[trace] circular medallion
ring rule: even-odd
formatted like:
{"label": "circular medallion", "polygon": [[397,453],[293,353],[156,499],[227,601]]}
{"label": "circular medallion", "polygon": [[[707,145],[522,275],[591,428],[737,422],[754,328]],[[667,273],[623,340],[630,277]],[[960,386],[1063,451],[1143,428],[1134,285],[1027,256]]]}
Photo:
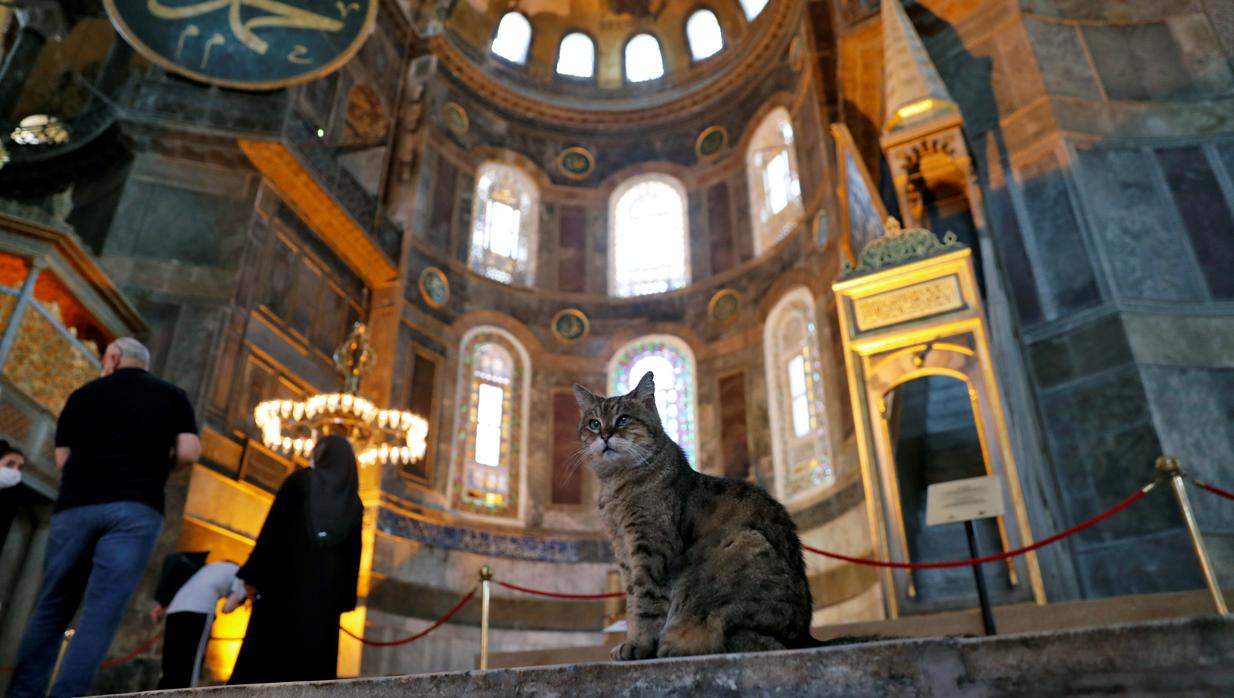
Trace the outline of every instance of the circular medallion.
{"label": "circular medallion", "polygon": [[727,144],[727,131],[723,126],[713,125],[703,130],[696,139],[695,148],[697,157],[701,160],[710,160],[716,158],[723,150]]}
{"label": "circular medallion", "polygon": [[820,209],[816,215],[814,221],[814,230],[818,246],[822,248],[826,246],[829,234],[829,219],[825,209]]}
{"label": "circular medallion", "polygon": [[423,299],[430,307],[437,308],[443,307],[448,301],[450,292],[448,279],[439,268],[430,266],[423,271],[419,278],[419,290]]}
{"label": "circular medallion", "polygon": [[589,333],[589,321],[586,315],[578,309],[568,308],[560,311],[552,318],[551,325],[553,333],[560,341],[570,343],[580,340]]}
{"label": "circular medallion", "polygon": [[458,136],[463,136],[469,131],[469,118],[464,107],[456,102],[447,102],[443,108],[443,119],[447,128],[453,133]]}
{"label": "circular medallion", "polygon": [[788,56],[790,67],[795,71],[800,71],[804,63],[805,52],[804,49],[804,42],[801,35],[795,36],[790,44]]}
{"label": "circular medallion", "polygon": [[731,289],[722,289],[714,294],[708,303],[708,316],[711,320],[723,325],[728,325],[735,321],[739,313],[741,304],[739,294]]}
{"label": "circular medallion", "polygon": [[104,0],[105,9],[118,32],[145,58],[173,72],[203,82],[236,89],[269,90],[327,75],[352,57],[373,30],[379,0],[298,0],[292,3],[261,0]]}
{"label": "circular medallion", "polygon": [[577,146],[564,149],[559,155],[558,165],[560,172],[568,178],[576,180],[586,179],[595,169],[595,159],[591,152],[585,148]]}

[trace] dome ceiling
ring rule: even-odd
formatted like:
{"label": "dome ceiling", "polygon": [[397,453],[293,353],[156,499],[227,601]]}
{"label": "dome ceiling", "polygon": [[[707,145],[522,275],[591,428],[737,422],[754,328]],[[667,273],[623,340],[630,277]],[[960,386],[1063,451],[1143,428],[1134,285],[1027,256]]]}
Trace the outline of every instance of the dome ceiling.
{"label": "dome ceiling", "polygon": [[[525,91],[529,89],[558,101],[588,100],[598,108],[628,106],[632,100],[642,103],[675,97],[701,87],[752,53],[748,48],[771,39],[769,29],[785,25],[775,20],[793,0],[773,0],[749,21],[740,0],[711,0],[697,4],[670,0],[458,0],[447,22],[447,32],[455,45],[477,66],[506,85]],[[626,43],[639,34],[651,34],[658,41],[663,60],[663,77],[642,82],[630,82],[626,70]],[[524,63],[499,57],[493,53],[493,41],[504,16],[514,11],[524,16],[530,24],[531,38]],[[581,79],[560,73],[557,66],[563,38],[574,33],[584,33],[595,45],[593,76]],[[687,22],[700,9],[713,13],[722,38],[723,48],[704,58],[695,59],[687,35]],[[759,7],[759,0],[749,0],[744,4]]]}

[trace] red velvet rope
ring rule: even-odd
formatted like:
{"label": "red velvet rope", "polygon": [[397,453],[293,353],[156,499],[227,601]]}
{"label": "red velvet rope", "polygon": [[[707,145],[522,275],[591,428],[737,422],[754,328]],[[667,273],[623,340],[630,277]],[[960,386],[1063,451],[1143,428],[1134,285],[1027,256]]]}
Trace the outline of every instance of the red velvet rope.
{"label": "red velvet rope", "polygon": [[[1013,550],[971,559],[933,562],[907,563],[853,557],[824,550],[803,544],[802,549],[822,556],[856,564],[901,569],[933,569],[969,566],[1008,559],[1036,550],[1078,533],[1115,515],[1146,496],[1156,483],[1150,483],[1109,509],[1063,531],[1029,545]],[[465,595],[444,615],[425,630],[403,639],[391,641],[378,641],[365,639],[340,626],[346,635],[366,645],[380,647],[403,645],[419,640],[447,622],[463,608],[477,593],[474,588]],[[596,600],[623,597],[625,592],[616,592],[593,594],[571,594],[539,590],[499,580],[494,580],[499,586],[515,591],[550,598],[585,600]],[[126,663],[148,650],[163,636],[160,631],[132,652],[122,657],[104,662],[100,666],[111,667]],[[1196,485],[1214,494],[1234,501],[1233,492],[1196,480]],[[233,641],[244,638],[215,638],[210,640]],[[12,672],[14,667],[0,667],[0,672]]]}
{"label": "red velvet rope", "polygon": [[552,598],[582,600],[590,600],[616,598],[625,596],[625,592],[616,592],[593,594],[570,594],[546,591],[529,588],[498,580],[494,580],[496,584],[508,589],[539,596]]}
{"label": "red velvet rope", "polygon": [[1193,482],[1200,488],[1229,500],[1234,500],[1234,492],[1206,483],[1197,479],[1193,479]]}
{"label": "red velvet rope", "polygon": [[114,659],[101,662],[100,667],[113,667],[122,665],[134,659],[147,651],[159,640],[163,637],[164,631],[159,631],[133,651],[121,657]]}
{"label": "red velvet rope", "polygon": [[916,563],[895,562],[852,557],[804,545],[803,549],[823,556],[856,564],[901,569],[926,569],[949,568],[968,566],[1003,560],[1030,552],[1075,534],[1105,520],[1118,513],[1145,496],[1156,483],[1150,483],[1111,508],[1068,529],[1027,546],[1013,550],[972,559],[948,561]]}
{"label": "red velvet rope", "polygon": [[344,627],[340,626],[341,630],[350,637],[368,646],[383,647],[407,644],[418,640],[432,632],[445,623],[462,609],[474,596],[477,590],[474,588],[465,595],[442,617],[426,629],[420,632],[403,639],[391,641],[381,641],[369,640],[356,635]]}

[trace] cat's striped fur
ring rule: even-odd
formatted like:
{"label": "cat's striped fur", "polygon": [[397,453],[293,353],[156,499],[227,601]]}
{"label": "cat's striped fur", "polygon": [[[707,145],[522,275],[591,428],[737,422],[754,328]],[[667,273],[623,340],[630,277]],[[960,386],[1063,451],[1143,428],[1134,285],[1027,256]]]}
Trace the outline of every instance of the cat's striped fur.
{"label": "cat's striped fur", "polygon": [[709,476],[693,471],[679,446],[664,432],[655,404],[654,377],[649,371],[629,395],[602,398],[577,385],[573,388],[582,412],[578,431],[586,460],[597,474],[601,485],[598,505],[618,561],[627,598],[627,640],[612,650],[612,658],[621,660],[800,647],[815,644],[808,632],[812,606],[800,544],[794,524],[785,509],[762,489],[748,482]]}

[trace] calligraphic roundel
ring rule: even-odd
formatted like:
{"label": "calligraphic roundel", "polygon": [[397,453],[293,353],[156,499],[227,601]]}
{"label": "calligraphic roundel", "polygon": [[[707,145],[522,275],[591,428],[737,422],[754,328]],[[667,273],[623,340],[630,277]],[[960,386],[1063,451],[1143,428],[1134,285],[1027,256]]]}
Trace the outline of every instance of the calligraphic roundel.
{"label": "calligraphic roundel", "polygon": [[240,89],[269,90],[319,77],[337,69],[358,50],[373,28],[379,0],[104,0],[107,12],[120,34],[143,56],[169,70],[203,82]]}

